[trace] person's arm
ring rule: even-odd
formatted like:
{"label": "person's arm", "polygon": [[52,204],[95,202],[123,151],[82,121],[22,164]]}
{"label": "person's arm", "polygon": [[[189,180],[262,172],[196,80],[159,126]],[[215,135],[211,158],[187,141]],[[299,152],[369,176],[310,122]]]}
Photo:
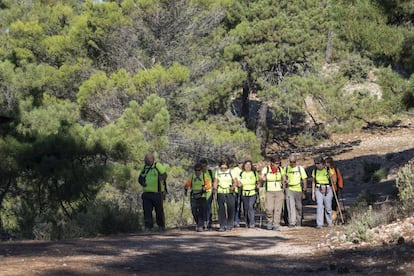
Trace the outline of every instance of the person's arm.
{"label": "person's arm", "polygon": [[187,195],[188,188],[191,187],[191,179],[188,179],[185,184],[184,191],[185,189],[185,195]]}
{"label": "person's arm", "polygon": [[205,188],[204,186],[205,190],[210,190],[211,188],[210,180],[209,179],[205,179],[204,183],[205,181]]}
{"label": "person's arm", "polygon": [[286,174],[283,174],[281,175],[282,179],[282,189],[285,189],[286,188],[287,180]]}
{"label": "person's arm", "polygon": [[216,191],[218,187],[218,180],[216,176],[213,183],[213,190]]}
{"label": "person's arm", "polygon": [[307,189],[307,175],[305,170],[302,166],[301,168],[301,175],[303,187],[303,191],[305,191],[306,193]]}
{"label": "person's arm", "polygon": [[260,175],[260,180],[263,182],[265,182],[267,178],[266,171],[266,167],[262,169]]}
{"label": "person's arm", "polygon": [[312,200],[314,201],[316,200],[315,191],[316,184],[314,175],[312,178]]}
{"label": "person's arm", "polygon": [[158,176],[160,181],[162,181],[166,180],[167,176],[167,175],[164,165],[160,164],[161,163],[156,163],[155,166],[158,172]]}

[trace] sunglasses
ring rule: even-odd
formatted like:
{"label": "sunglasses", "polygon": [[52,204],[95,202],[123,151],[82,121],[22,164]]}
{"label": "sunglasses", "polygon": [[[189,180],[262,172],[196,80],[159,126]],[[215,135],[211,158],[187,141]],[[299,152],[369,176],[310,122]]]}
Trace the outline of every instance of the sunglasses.
{"label": "sunglasses", "polygon": [[200,172],[202,170],[198,169],[195,169],[196,172]]}
{"label": "sunglasses", "polygon": [[225,170],[228,168],[224,166],[223,166],[221,167],[220,168],[220,169]]}

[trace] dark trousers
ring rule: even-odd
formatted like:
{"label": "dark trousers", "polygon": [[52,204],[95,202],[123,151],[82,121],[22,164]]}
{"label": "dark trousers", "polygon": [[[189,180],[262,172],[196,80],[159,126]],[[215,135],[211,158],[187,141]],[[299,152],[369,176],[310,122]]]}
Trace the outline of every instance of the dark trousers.
{"label": "dark trousers", "polygon": [[152,212],[155,208],[156,218],[156,222],[159,228],[160,227],[165,228],[165,220],[164,215],[162,195],[161,193],[145,192],[142,194],[143,206],[144,216],[144,220],[145,228],[150,229],[154,228],[153,227],[153,217]]}
{"label": "dark trousers", "polygon": [[206,198],[197,199],[191,198],[191,202],[190,200],[192,214],[197,225],[197,227],[203,227],[204,225],[206,211],[207,203]]}
{"label": "dark trousers", "polygon": [[255,195],[251,196],[243,196],[241,197],[242,199],[245,217],[246,219],[246,226],[250,227],[251,228],[255,227],[255,213],[254,206],[256,199],[257,196]]}
{"label": "dark trousers", "polygon": [[239,192],[235,197],[235,214],[234,223],[235,225],[239,225],[241,214],[241,195]]}
{"label": "dark trousers", "polygon": [[212,221],[212,204],[213,198],[212,193],[207,193],[205,217],[205,221],[208,227],[211,227]]}
{"label": "dark trousers", "polygon": [[217,195],[218,207],[218,213],[220,228],[223,228],[232,229],[234,224],[235,204],[235,200],[234,195],[229,193],[227,194],[218,193]]}

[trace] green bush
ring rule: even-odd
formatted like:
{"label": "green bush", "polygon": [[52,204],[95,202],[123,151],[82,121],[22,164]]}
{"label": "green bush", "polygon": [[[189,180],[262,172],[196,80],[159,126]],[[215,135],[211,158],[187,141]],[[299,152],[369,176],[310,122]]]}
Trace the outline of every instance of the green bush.
{"label": "green bush", "polygon": [[349,56],[341,62],[340,67],[340,71],[343,76],[348,78],[350,80],[355,82],[359,82],[364,81],[367,77],[369,72],[373,66],[372,61],[368,60],[370,59],[363,58],[359,55],[355,54],[349,54]]}
{"label": "green bush", "polygon": [[387,171],[383,168],[379,168],[381,169],[376,170],[373,174],[372,178],[374,182],[379,182],[381,180],[386,178],[387,176]]}
{"label": "green bush", "polygon": [[403,167],[397,175],[396,184],[398,191],[398,196],[401,210],[402,214],[406,215],[410,215],[413,213],[414,207],[414,160],[411,160],[408,164]]}
{"label": "green bush", "polygon": [[[351,223],[345,227],[345,233],[348,241],[351,241],[355,243],[359,243],[361,241],[369,241],[372,237],[371,233],[368,230],[372,228],[374,224],[374,218],[372,214],[372,206],[369,204],[368,208],[362,209],[358,212],[352,213],[351,218]],[[364,205],[360,205],[361,208]]]}

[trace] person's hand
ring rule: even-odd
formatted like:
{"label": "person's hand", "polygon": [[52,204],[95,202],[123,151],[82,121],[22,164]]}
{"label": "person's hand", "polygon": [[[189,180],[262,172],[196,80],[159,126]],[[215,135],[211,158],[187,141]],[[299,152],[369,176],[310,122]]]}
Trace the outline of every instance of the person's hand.
{"label": "person's hand", "polygon": [[312,201],[316,201],[315,195],[316,194],[312,193]]}

